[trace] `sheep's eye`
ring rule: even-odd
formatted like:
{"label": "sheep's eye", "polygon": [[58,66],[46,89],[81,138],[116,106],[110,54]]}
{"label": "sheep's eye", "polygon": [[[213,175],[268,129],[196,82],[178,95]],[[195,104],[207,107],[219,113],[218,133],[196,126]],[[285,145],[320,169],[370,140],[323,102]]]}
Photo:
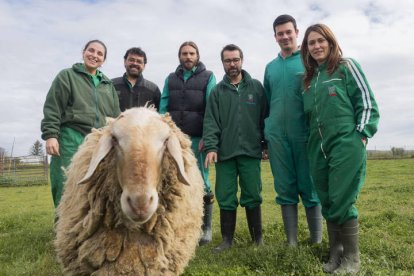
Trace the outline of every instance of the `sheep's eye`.
{"label": "sheep's eye", "polygon": [[118,145],[118,139],[114,136],[112,136],[112,145],[114,146]]}

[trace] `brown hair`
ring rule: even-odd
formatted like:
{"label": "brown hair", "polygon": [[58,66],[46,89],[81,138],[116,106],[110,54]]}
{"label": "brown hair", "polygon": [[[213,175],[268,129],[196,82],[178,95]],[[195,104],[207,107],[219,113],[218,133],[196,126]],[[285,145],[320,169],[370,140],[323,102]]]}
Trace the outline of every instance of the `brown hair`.
{"label": "brown hair", "polygon": [[286,14],[282,14],[284,15],[280,15],[274,20],[273,25],[273,30],[276,34],[275,30],[276,26],[288,23],[289,22],[291,22],[293,25],[295,30],[297,30],[297,26],[296,21],[293,16]]}
{"label": "brown hair", "polygon": [[104,61],[106,60],[107,52],[107,48],[105,44],[101,41],[97,39],[92,40],[88,41],[84,47],[83,52],[86,51],[86,50],[92,42],[93,43],[98,43],[102,45],[105,51],[104,54]]}
{"label": "brown hair", "polygon": [[221,54],[221,58],[222,62],[224,58],[224,51],[239,51],[240,58],[243,60],[243,53],[241,49],[241,48],[234,44],[229,44],[225,46],[224,46],[222,50],[220,56]]}
{"label": "brown hair", "polygon": [[184,42],[180,45],[178,53],[178,57],[180,58],[182,48],[185,46],[189,46],[193,47],[196,51],[197,57],[198,57],[197,62],[198,63],[200,59],[200,56],[198,46],[194,43],[196,42],[191,41],[187,41],[185,42]]}
{"label": "brown hair", "polygon": [[333,33],[327,25],[321,24],[315,24],[308,27],[305,33],[303,41],[301,47],[301,55],[305,69],[304,84],[304,88],[307,89],[312,79],[315,72],[315,69],[318,65],[316,60],[312,58],[309,52],[308,45],[308,37],[311,32],[316,32],[323,36],[328,42],[330,49],[329,54],[327,58],[327,70],[329,74],[332,74],[337,68],[342,58],[342,51]]}

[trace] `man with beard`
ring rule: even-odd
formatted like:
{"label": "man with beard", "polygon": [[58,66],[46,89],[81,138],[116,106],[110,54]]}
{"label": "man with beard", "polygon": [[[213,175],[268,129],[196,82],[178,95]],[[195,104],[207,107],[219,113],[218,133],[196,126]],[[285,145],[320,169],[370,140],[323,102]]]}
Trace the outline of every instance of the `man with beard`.
{"label": "man with beard", "polygon": [[289,15],[279,15],[273,23],[274,36],[281,50],[277,57],[266,66],[264,77],[264,86],[269,105],[269,116],[266,120],[265,137],[268,143],[269,158],[274,179],[274,187],[277,194],[276,201],[281,207],[283,221],[288,244],[292,246],[297,246],[298,210],[299,196],[301,197],[305,210],[312,243],[320,243],[322,239],[322,222],[321,207],[310,174],[306,148],[309,132],[305,119],[302,95],[302,82],[304,71],[299,48],[297,44],[298,31],[295,19]]}
{"label": "man with beard", "polygon": [[214,199],[214,195],[211,191],[211,185],[209,179],[209,170],[203,166],[205,155],[202,137],[203,131],[203,123],[206,104],[211,91],[216,82],[214,74],[206,69],[205,65],[201,62],[198,47],[193,41],[186,41],[180,47],[178,53],[180,64],[175,71],[166,78],[160,104],[160,113],[163,114],[169,112],[173,120],[176,124],[183,132],[191,137],[193,151],[197,160],[198,166],[204,181],[204,203],[203,234],[199,244],[204,245],[212,241],[212,231],[211,227],[212,219],[212,211]]}
{"label": "man with beard", "polygon": [[258,80],[254,79],[242,68],[243,60],[243,52],[238,46],[231,44],[224,47],[220,54],[225,73],[223,80],[216,85],[207,104],[204,126],[203,137],[207,154],[205,161],[205,168],[212,163],[216,163],[216,182],[215,191],[220,210],[220,219],[222,239],[221,244],[214,248],[214,252],[220,252],[232,246],[235,229],[237,208],[240,202],[237,197],[238,185],[238,178],[241,190],[240,205],[245,208],[249,231],[253,242],[257,245],[262,245],[261,205],[262,201],[261,165],[262,151],[265,147],[263,138],[264,119],[267,114],[267,104],[263,86]]}
{"label": "man with beard", "polygon": [[142,73],[145,68],[147,61],[146,53],[140,48],[134,47],[129,49],[128,49],[124,56],[124,64],[126,71],[122,77],[112,79],[113,83],[118,94],[120,104],[120,108],[122,112],[129,108],[136,107],[145,106],[146,104],[150,105],[154,105],[158,111],[159,107],[161,93],[157,85],[150,81],[144,79]]}

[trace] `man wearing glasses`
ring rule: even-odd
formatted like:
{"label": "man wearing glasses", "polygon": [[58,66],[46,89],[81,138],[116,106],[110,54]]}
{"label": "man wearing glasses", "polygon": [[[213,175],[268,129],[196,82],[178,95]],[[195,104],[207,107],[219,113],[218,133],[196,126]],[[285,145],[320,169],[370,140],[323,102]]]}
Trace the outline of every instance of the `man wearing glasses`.
{"label": "man wearing glasses", "polygon": [[224,47],[220,54],[225,73],[224,79],[213,88],[206,109],[203,132],[203,137],[207,154],[205,161],[206,168],[212,163],[216,163],[216,182],[215,191],[220,210],[220,219],[222,239],[222,243],[215,248],[214,252],[220,252],[232,246],[236,222],[236,214],[239,201],[237,197],[238,179],[241,190],[240,205],[245,208],[251,238],[256,245],[262,244],[261,204],[262,200],[261,193],[262,188],[261,177],[261,160],[262,156],[264,119],[267,114],[267,105],[263,87],[259,81],[254,79],[242,68],[243,60],[243,52],[238,46],[231,44]]}
{"label": "man wearing glasses", "polygon": [[150,105],[153,104],[158,111],[159,107],[161,93],[157,85],[150,81],[144,79],[142,73],[145,68],[147,61],[146,53],[140,48],[134,47],[127,50],[124,56],[124,64],[126,71],[123,76],[112,80],[119,97],[120,107],[122,112],[129,108],[143,106],[147,103]]}

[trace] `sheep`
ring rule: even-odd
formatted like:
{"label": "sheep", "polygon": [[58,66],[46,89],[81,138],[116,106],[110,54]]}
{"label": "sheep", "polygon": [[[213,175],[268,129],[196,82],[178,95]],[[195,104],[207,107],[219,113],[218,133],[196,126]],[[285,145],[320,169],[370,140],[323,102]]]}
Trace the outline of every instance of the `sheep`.
{"label": "sheep", "polygon": [[57,209],[56,238],[54,242],[56,253],[66,275],[180,275],[194,254],[201,234],[203,210],[203,181],[191,149],[191,141],[175,125],[168,114],[161,116],[152,108],[141,107],[127,110],[117,118],[112,120],[103,128],[92,131],[74,156],[67,172],[67,180],[61,202]]}

